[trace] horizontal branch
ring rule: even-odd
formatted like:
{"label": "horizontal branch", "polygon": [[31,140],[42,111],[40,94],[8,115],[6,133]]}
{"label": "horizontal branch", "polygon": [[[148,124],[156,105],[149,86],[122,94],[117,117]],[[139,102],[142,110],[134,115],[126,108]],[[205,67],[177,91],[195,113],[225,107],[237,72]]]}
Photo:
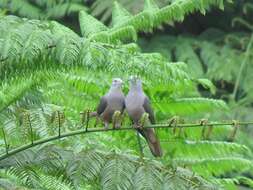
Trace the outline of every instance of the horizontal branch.
{"label": "horizontal branch", "polygon": [[[122,131],[135,130],[135,128],[131,127],[128,127],[124,128],[119,128],[115,129],[111,128],[110,129],[100,128],[92,128],[84,129],[66,133],[61,133],[63,134],[53,136],[45,139],[41,139],[36,141],[33,141],[33,143],[27,144],[17,148],[8,151],[8,153],[2,154],[0,156],[0,161],[5,159],[15,154],[38,145],[46,143],[52,141],[72,136],[84,134],[88,133],[105,132],[114,131],[114,132],[118,131]],[[175,125],[172,123],[162,124],[158,124],[146,126],[143,128],[155,128],[159,129],[172,128],[178,127],[179,128],[185,128],[200,127],[207,126],[205,127],[212,126],[225,126],[238,125],[236,126],[253,124],[253,120],[252,122],[240,122],[230,121],[228,122],[223,122],[217,123],[213,122],[207,123],[199,122],[201,123],[185,123],[179,124],[179,123]]]}

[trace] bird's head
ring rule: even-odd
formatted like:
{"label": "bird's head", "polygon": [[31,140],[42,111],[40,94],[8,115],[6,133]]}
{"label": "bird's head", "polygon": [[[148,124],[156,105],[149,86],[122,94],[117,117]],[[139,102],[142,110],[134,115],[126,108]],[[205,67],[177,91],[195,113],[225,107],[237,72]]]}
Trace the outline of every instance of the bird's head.
{"label": "bird's head", "polygon": [[112,83],[112,88],[121,88],[123,83],[122,79],[118,78],[113,78]]}
{"label": "bird's head", "polygon": [[136,75],[134,76],[130,76],[129,78],[130,88],[139,89],[141,90],[142,88],[142,83],[141,79],[137,76]]}

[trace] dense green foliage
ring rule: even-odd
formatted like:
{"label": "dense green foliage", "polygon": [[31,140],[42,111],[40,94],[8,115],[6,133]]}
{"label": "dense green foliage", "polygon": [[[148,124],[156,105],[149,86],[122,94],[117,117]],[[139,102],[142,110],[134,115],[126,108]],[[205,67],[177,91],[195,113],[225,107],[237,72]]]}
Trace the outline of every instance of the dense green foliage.
{"label": "dense green foliage", "polygon": [[77,13],[82,10],[87,10],[86,6],[84,5],[82,0],[70,0],[72,1],[67,0],[45,1],[37,0],[33,1],[25,0],[1,0],[0,3],[0,8],[4,9],[6,12],[10,12],[13,14],[17,14],[21,16],[21,17],[25,17],[37,19],[45,19],[52,18],[56,19],[72,13]]}
{"label": "dense green foliage", "polygon": [[[72,10],[56,11],[59,15],[50,15],[51,1],[45,1],[45,5],[38,1],[30,8],[25,4],[19,4],[29,9],[39,11],[33,15],[19,8],[16,10],[9,7],[11,12],[35,19],[27,19],[3,14],[0,18],[0,124],[1,130],[0,151],[4,156],[7,142],[9,150],[31,143],[31,140],[38,140],[58,134],[59,126],[62,133],[83,129],[83,123],[79,113],[89,109],[95,109],[100,97],[107,91],[113,77],[120,77],[124,80],[134,73],[142,77],[146,94],[150,97],[158,123],[168,122],[171,117],[178,116],[176,121],[181,122],[182,118],[188,123],[203,118],[215,121],[234,118],[249,118],[245,114],[241,116],[233,113],[233,109],[243,105],[245,109],[251,109],[251,86],[244,82],[233,98],[224,98],[228,103],[215,98],[219,97],[220,89],[216,90],[217,80],[235,83],[240,65],[236,64],[242,60],[246,63],[250,58],[251,41],[242,41],[242,46],[238,47],[238,34],[228,35],[216,30],[208,30],[197,37],[183,35],[173,36],[166,35],[155,37],[148,41],[143,39],[139,41],[140,47],[136,43],[141,33],[151,32],[166,23],[183,21],[185,16],[196,11],[203,13],[215,7],[224,8],[224,2],[220,0],[176,0],[160,9],[153,0],[145,0],[143,11],[133,15],[120,4],[115,2],[112,12],[112,26],[109,27],[84,11],[80,11],[79,20],[81,36],[67,27],[55,21],[45,20],[33,20],[40,18],[58,18],[68,12],[74,12],[85,9],[81,1],[61,1],[57,3],[79,4]],[[252,142],[245,141],[250,137],[242,130],[238,131],[234,142],[228,142],[228,138],[233,132],[233,126],[219,126],[208,132],[207,136],[203,135],[203,128],[179,129],[176,133],[168,129],[157,129],[165,155],[159,159],[154,159],[145,144],[145,139],[140,139],[144,149],[144,157],[141,157],[136,134],[131,131],[123,131],[86,134],[50,142],[21,152],[0,161],[1,171],[0,187],[5,188],[38,189],[176,189],[236,189],[238,184],[253,187]],[[251,66],[247,70],[248,74],[243,74],[244,81],[251,80]],[[5,1],[7,7],[18,2],[14,1]],[[126,119],[122,127],[131,126],[130,122]],[[102,6],[99,0],[92,7]],[[95,120],[90,120],[90,126],[94,126]],[[246,40],[250,34],[242,33]],[[128,91],[128,83],[124,87],[124,92]],[[101,19],[108,20],[108,14]],[[55,4],[52,9],[59,6]]]}

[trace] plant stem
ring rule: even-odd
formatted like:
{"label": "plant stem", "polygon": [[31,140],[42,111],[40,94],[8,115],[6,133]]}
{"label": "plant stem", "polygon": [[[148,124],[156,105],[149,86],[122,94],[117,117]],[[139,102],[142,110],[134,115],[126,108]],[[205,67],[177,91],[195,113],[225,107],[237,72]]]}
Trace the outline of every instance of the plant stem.
{"label": "plant stem", "polygon": [[4,128],[2,128],[2,131],[5,145],[6,153],[7,156],[8,154],[9,145],[8,145],[5,133]]}
{"label": "plant stem", "polygon": [[57,111],[58,123],[58,135],[60,138],[61,134],[61,117],[60,119],[61,116],[59,111]]}
{"label": "plant stem", "polygon": [[[9,151],[8,154],[1,154],[0,157],[0,161],[13,155],[20,152],[38,145],[46,143],[52,141],[72,136],[79,135],[87,133],[101,132],[118,131],[123,131],[136,130],[135,128],[131,127],[125,127],[127,128],[111,129],[113,128],[108,129],[102,128],[90,128],[86,131],[87,130],[79,130],[71,132],[61,134],[61,136],[57,135],[47,138],[38,140],[33,142],[33,144],[27,144]],[[234,121],[228,121],[230,122],[211,123],[207,123],[206,122],[205,127],[212,126],[229,126],[234,125]],[[184,123],[182,124],[178,124],[178,127],[183,127],[187,128],[196,127],[203,127],[203,124],[199,123]],[[170,124],[157,124],[155,125],[151,125],[144,127],[147,128],[157,128],[162,129],[167,128],[171,128],[175,127]],[[249,122],[237,122],[237,125],[246,125],[253,124],[253,121]]]}
{"label": "plant stem", "polygon": [[246,53],[245,51],[246,54],[242,63],[239,70],[237,80],[236,78],[236,82],[235,84],[232,96],[232,100],[233,98],[235,101],[236,95],[238,90],[241,77],[243,70],[246,64],[250,54],[250,50],[252,46],[253,40],[253,35],[252,33],[250,40],[246,49]]}

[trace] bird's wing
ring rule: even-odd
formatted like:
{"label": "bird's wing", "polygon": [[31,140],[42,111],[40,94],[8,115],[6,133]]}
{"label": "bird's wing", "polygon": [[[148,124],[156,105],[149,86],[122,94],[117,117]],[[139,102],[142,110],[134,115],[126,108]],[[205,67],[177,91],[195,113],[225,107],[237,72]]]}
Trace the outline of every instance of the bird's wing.
{"label": "bird's wing", "polygon": [[122,102],[123,106],[121,110],[121,113],[122,115],[126,107],[125,102],[125,97]]}
{"label": "bird's wing", "polygon": [[155,124],[155,119],[153,110],[150,104],[150,102],[148,98],[149,97],[145,97],[143,107],[146,113],[147,112],[149,115],[149,119],[151,123],[151,124]]}
{"label": "bird's wing", "polygon": [[99,105],[97,107],[97,111],[98,115],[101,115],[105,110],[107,106],[107,100],[105,96],[104,96],[102,97],[101,97]]}

